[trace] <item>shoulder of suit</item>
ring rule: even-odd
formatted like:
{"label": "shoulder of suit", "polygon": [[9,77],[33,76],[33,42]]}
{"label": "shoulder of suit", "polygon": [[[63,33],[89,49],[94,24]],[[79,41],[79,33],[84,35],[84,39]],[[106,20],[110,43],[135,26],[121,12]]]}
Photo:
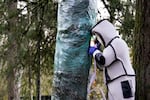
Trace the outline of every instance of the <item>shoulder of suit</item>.
{"label": "shoulder of suit", "polygon": [[116,38],[116,39],[112,41],[111,45],[115,46],[116,47],[117,46],[118,47],[127,45],[125,41],[124,40],[120,38]]}

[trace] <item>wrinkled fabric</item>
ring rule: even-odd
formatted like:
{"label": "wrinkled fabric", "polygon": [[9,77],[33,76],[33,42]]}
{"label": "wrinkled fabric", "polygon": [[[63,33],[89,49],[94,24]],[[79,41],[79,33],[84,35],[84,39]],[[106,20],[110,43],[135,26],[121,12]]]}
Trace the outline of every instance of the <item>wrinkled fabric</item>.
{"label": "wrinkled fabric", "polygon": [[92,26],[96,23],[96,12],[95,14],[96,9],[94,5],[97,5],[93,2],[92,4],[92,0],[61,0],[63,1],[59,2],[58,9],[58,27],[56,41],[55,62],[54,70],[53,89],[52,100],[86,100],[87,90],[88,76],[91,63],[91,58],[88,54],[88,50],[90,38],[90,30]]}

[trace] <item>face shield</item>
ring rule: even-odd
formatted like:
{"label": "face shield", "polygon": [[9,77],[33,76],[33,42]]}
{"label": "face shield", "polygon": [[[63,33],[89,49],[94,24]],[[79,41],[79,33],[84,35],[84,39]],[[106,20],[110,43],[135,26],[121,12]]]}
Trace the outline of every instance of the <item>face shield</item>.
{"label": "face shield", "polygon": [[100,38],[102,37],[97,33],[95,32],[93,33],[99,43],[104,45],[105,43],[103,39],[104,38]]}

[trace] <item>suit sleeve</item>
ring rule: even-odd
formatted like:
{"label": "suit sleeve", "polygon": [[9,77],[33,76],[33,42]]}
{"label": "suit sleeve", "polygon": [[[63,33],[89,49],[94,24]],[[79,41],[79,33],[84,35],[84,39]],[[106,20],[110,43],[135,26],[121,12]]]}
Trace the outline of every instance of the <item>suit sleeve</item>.
{"label": "suit sleeve", "polygon": [[109,46],[102,51],[104,52],[99,51],[101,50],[96,50],[93,54],[93,56],[98,64],[100,65],[109,66],[112,62],[116,60],[115,53],[112,47],[110,46]]}

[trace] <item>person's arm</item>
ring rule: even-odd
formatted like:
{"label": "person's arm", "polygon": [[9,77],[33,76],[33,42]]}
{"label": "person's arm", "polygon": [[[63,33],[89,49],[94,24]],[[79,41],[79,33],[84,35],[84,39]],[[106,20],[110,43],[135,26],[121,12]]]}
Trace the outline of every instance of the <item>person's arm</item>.
{"label": "person's arm", "polygon": [[110,46],[109,46],[102,51],[104,52],[99,51],[101,50],[96,49],[92,54],[96,61],[99,65],[109,66],[112,62],[116,60],[115,55],[115,54],[112,47]]}
{"label": "person's arm", "polygon": [[98,65],[104,65],[105,63],[105,58],[100,50],[96,50],[93,54],[94,59],[95,58],[97,64],[98,62]]}
{"label": "person's arm", "polygon": [[95,59],[97,64],[100,65],[104,65],[105,63],[105,59],[99,49],[100,49],[101,44],[97,41],[98,42],[94,41],[97,39],[93,37],[91,37],[90,45],[89,50],[89,54],[93,56]]}

